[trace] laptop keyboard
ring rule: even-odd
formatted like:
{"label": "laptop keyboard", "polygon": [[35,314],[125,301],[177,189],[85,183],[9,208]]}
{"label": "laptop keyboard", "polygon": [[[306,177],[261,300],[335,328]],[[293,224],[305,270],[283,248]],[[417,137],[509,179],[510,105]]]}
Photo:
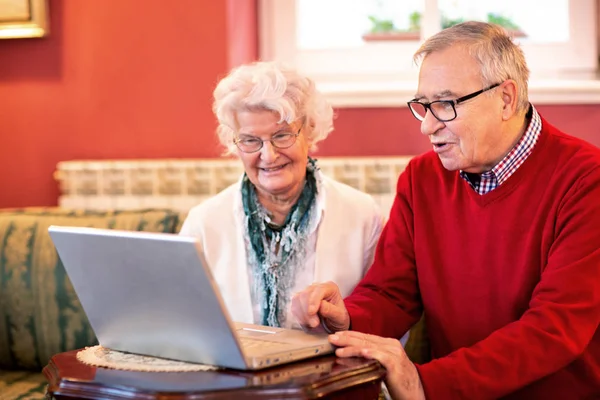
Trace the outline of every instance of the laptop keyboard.
{"label": "laptop keyboard", "polygon": [[250,350],[254,351],[258,350],[262,350],[270,352],[281,351],[288,349],[293,346],[291,344],[272,341],[268,341],[246,337],[239,337],[240,342],[244,350]]}

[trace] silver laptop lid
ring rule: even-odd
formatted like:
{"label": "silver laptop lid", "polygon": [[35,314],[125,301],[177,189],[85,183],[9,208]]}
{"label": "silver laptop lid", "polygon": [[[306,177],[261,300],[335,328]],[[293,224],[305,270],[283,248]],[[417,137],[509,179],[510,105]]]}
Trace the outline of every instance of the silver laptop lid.
{"label": "silver laptop lid", "polygon": [[203,258],[199,242],[195,239],[172,234],[123,231],[90,228],[50,226],[49,232],[62,262],[100,344],[105,347],[122,351],[246,370],[247,366],[236,339],[233,326],[212,276]]}

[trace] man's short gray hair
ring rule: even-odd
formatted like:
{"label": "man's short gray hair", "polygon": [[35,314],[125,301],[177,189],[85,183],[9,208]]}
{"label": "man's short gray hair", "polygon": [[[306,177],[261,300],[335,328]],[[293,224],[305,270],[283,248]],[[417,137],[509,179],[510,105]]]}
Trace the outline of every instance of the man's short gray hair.
{"label": "man's short gray hair", "polygon": [[514,42],[505,29],[497,25],[483,22],[471,21],[455,25],[441,31],[427,39],[416,52],[414,56],[415,63],[419,63],[431,53],[444,50],[454,45],[463,45],[481,67],[481,76],[483,88],[510,79],[516,82],[518,91],[517,98],[517,112],[525,113],[529,108],[528,89],[529,70],[522,49]]}

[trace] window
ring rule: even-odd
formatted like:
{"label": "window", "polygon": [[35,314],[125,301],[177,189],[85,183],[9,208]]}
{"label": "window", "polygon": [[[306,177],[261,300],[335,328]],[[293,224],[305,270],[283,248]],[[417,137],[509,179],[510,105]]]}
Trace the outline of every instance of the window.
{"label": "window", "polygon": [[525,52],[531,72],[530,93],[532,101],[539,103],[600,102],[600,82],[595,79],[598,66],[598,0],[548,0],[543,3],[517,0],[413,0],[409,2],[394,0],[260,0],[260,58],[286,61],[312,77],[337,107],[350,106],[403,106],[416,90],[418,69],[412,62],[412,56],[424,38],[431,36],[445,26],[469,19],[484,20],[502,24],[513,33]]}

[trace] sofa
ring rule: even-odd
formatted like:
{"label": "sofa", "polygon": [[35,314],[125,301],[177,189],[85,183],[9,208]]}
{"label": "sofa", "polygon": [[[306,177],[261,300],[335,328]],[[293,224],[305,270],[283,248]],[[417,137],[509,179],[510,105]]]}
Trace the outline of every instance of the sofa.
{"label": "sofa", "polygon": [[129,211],[87,211],[56,208],[28,208],[24,209],[0,210],[0,400],[21,399],[43,399],[46,383],[41,371],[53,354],[97,344],[96,339],[55,250],[47,230],[50,225],[81,226],[113,229],[177,233],[184,218],[180,213],[170,210],[152,209]]}
{"label": "sofa", "polygon": [[[141,231],[175,233],[179,231],[185,215],[176,211],[165,209],[153,209],[122,211],[89,211],[58,208],[28,208],[24,209],[0,210],[0,400],[44,399],[46,382],[41,370],[54,354],[97,344],[96,339],[61,263],[47,231],[50,225],[78,226]],[[429,354],[424,326],[421,322],[412,331],[406,348],[410,358],[418,362],[426,361]]]}

